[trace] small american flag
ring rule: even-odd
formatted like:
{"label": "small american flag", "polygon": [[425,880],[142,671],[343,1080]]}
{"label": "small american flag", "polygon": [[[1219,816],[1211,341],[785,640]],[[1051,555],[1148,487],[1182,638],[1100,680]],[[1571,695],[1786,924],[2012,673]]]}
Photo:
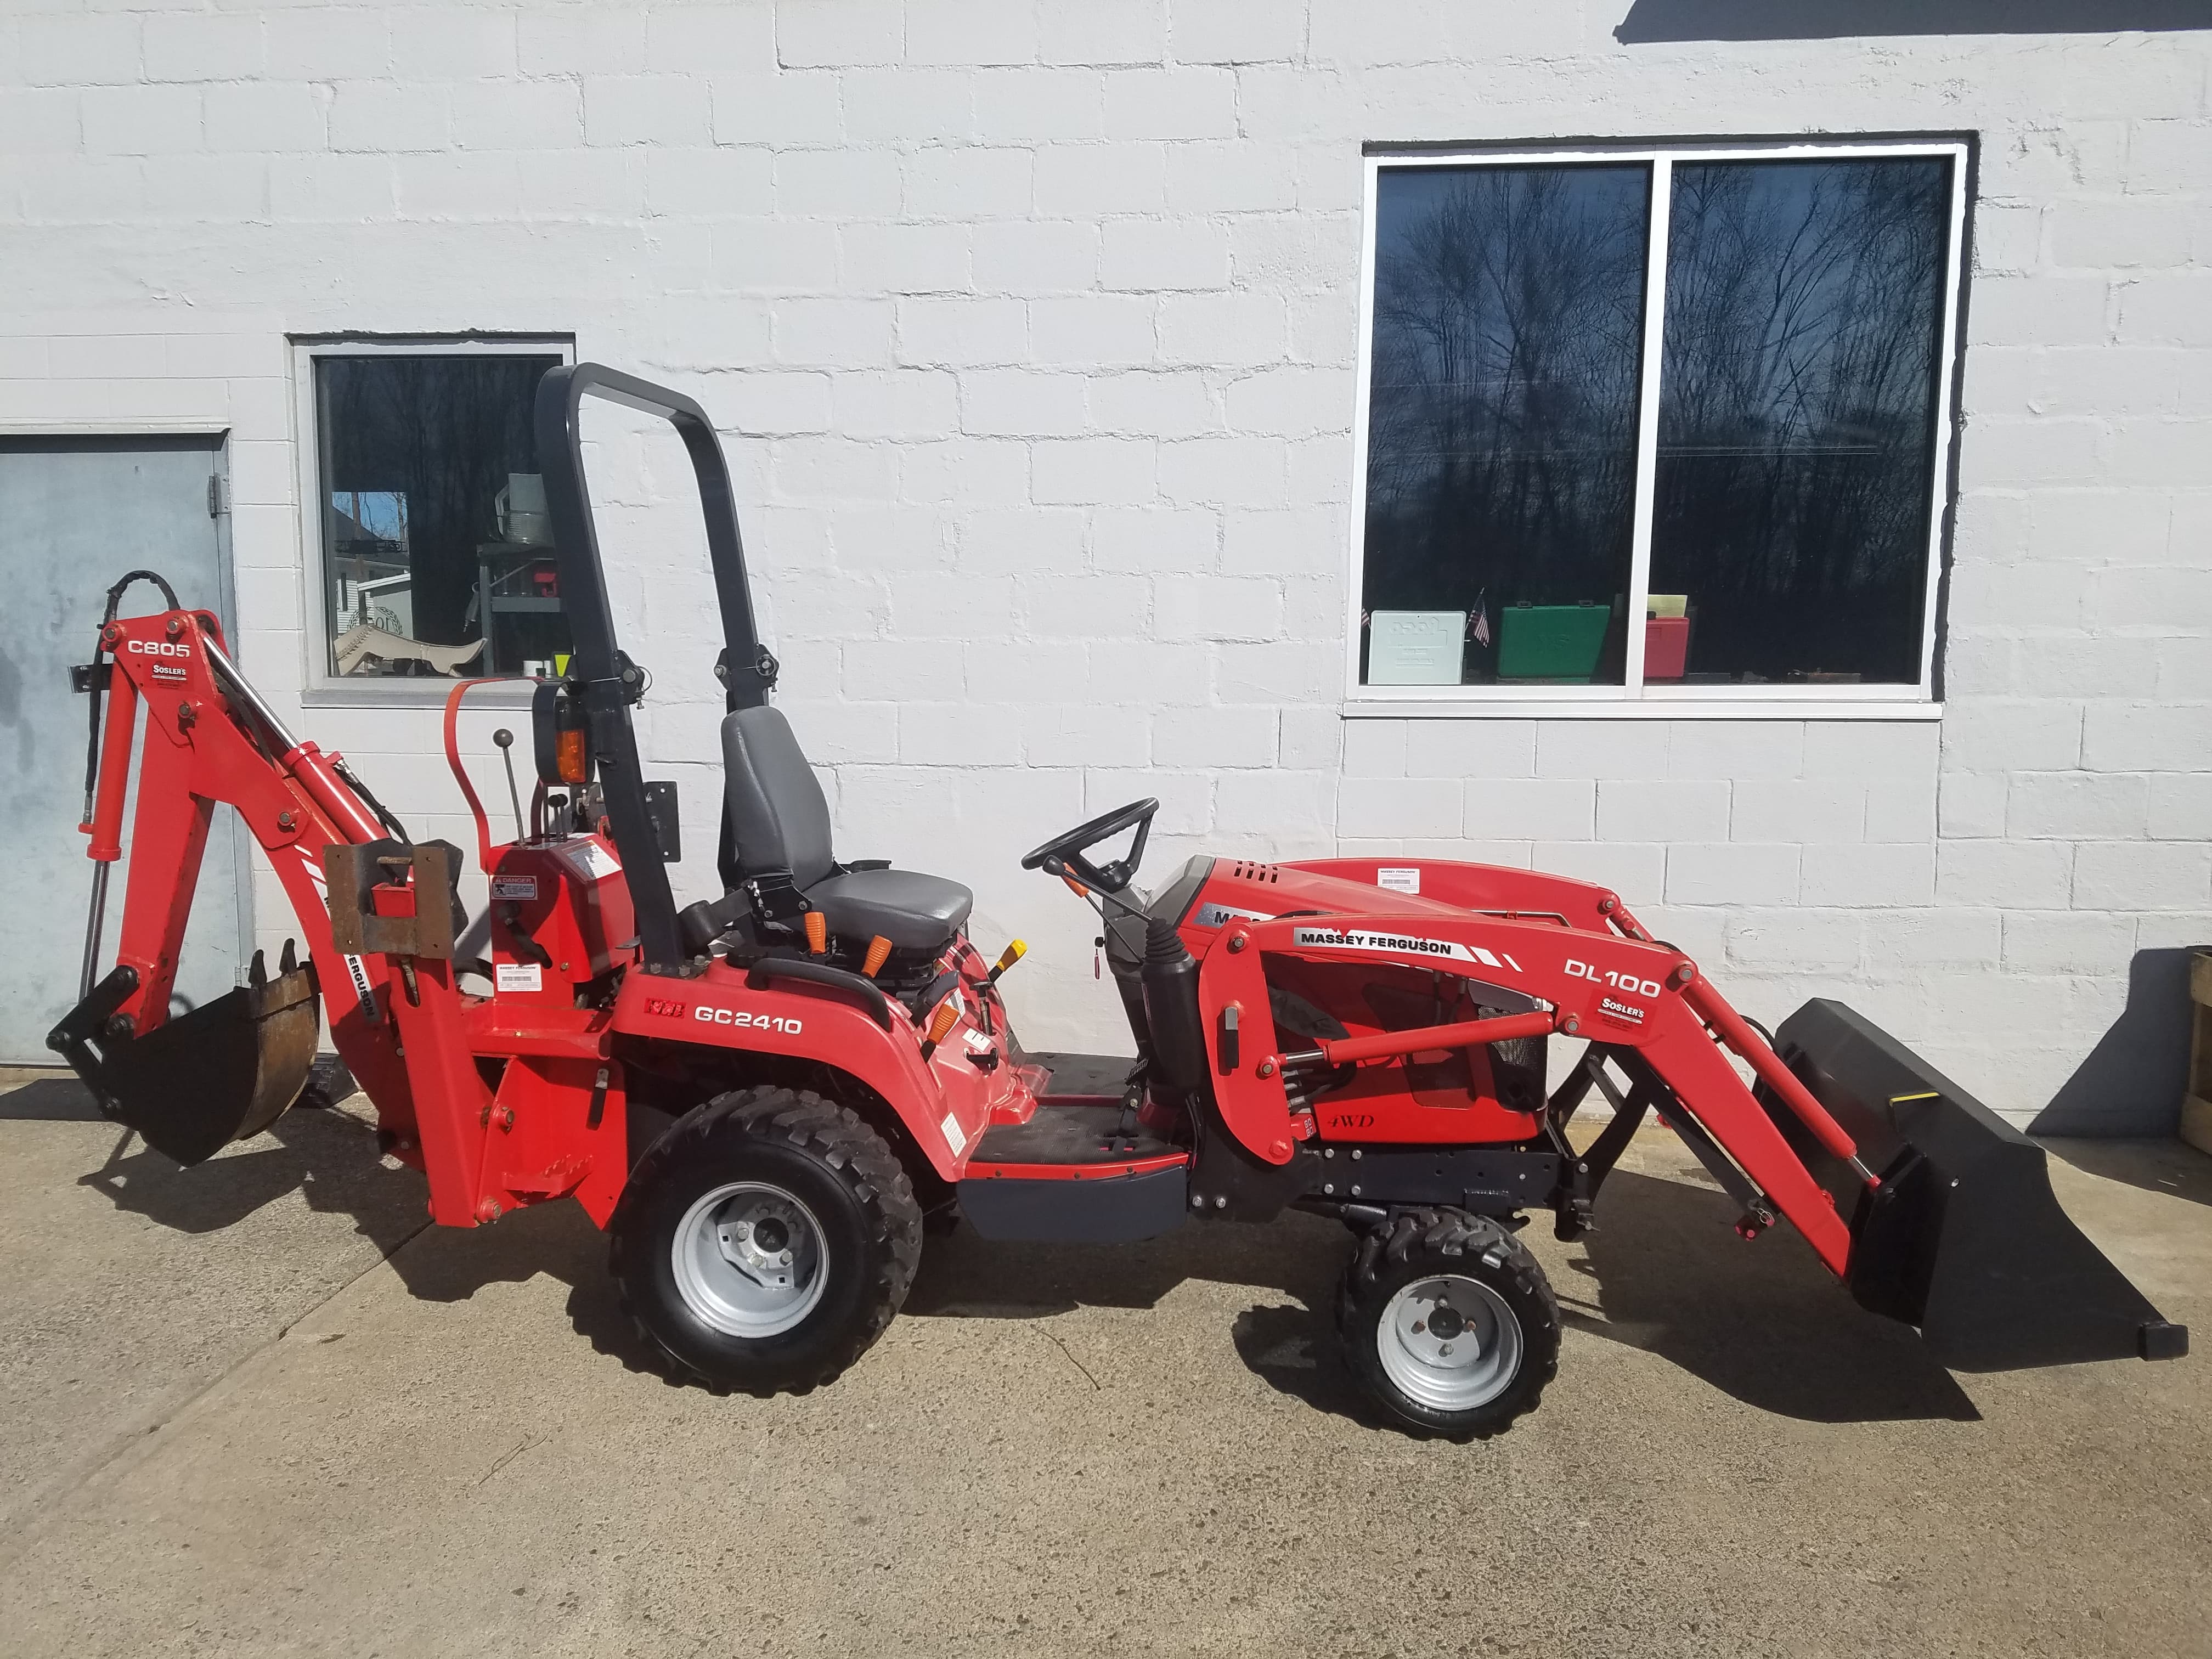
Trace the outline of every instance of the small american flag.
{"label": "small american flag", "polygon": [[1486,588],[1478,598],[1476,605],[1472,613],[1468,631],[1469,636],[1485,648],[1492,644],[1492,631],[1486,609]]}

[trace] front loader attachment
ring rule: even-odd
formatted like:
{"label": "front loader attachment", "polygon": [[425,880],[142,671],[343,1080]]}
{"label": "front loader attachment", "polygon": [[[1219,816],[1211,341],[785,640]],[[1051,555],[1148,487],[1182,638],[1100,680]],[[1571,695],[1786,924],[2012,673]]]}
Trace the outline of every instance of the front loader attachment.
{"label": "front loader attachment", "polygon": [[[2045,1151],[1863,1017],[1838,1002],[1816,998],[1784,1021],[1775,1036],[1778,1054],[1857,1144],[1860,1158],[1881,1176],[1871,1189],[1796,1136],[1808,1166],[1840,1202],[1856,1202],[1846,1283],[1856,1299],[1870,1310],[1917,1326],[1939,1363],[1961,1371],[1997,1370],[2117,1358],[2171,1358],[2186,1352],[2187,1328],[2169,1322],[2071,1222],[2051,1192]],[[1770,1103],[1786,1132],[1795,1127]]]}
{"label": "front loader attachment", "polygon": [[149,1146],[182,1165],[201,1163],[231,1141],[247,1139],[268,1128],[298,1098],[319,1047],[319,1006],[312,964],[293,968],[288,945],[285,968],[273,979],[266,978],[257,952],[251,982],[138,1036],[116,1012],[138,986],[137,971],[126,965],[112,971],[49,1035],[48,1045],[62,1054],[92,1091],[103,1113],[137,1132]]}

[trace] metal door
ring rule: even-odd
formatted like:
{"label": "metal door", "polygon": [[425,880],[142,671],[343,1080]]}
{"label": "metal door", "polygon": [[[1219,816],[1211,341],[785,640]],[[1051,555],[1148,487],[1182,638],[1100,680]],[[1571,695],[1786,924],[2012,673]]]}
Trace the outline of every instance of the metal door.
{"label": "metal door", "polygon": [[[45,1045],[46,1033],[76,1000],[91,868],[81,833],[88,701],[70,690],[69,666],[88,660],[108,586],[131,568],[154,568],[169,580],[182,602],[231,620],[220,497],[221,441],[214,436],[0,438],[0,764],[8,777],[7,829],[0,836],[0,912],[7,928],[0,955],[0,1062],[59,1063]],[[248,936],[243,838],[231,808],[216,808],[175,984],[178,996],[193,1006],[227,991],[239,980]],[[125,883],[117,872],[100,969],[111,965]],[[158,592],[140,584],[124,600],[126,614],[159,608]]]}

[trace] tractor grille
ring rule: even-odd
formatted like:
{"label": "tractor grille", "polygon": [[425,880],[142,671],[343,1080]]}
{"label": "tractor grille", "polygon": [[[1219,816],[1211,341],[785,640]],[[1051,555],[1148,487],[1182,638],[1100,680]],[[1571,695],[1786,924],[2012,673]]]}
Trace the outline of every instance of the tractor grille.
{"label": "tractor grille", "polygon": [[1240,860],[1235,864],[1232,872],[1232,879],[1267,883],[1279,882],[1280,871],[1276,866]]}

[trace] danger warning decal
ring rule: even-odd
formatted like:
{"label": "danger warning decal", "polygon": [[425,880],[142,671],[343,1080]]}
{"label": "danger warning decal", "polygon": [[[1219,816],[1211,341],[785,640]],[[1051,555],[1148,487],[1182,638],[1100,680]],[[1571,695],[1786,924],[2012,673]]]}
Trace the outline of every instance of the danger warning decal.
{"label": "danger warning decal", "polygon": [[1459,942],[1370,930],[1299,927],[1294,935],[1297,946],[1310,948],[1395,951],[1427,958],[1476,962],[1491,968],[1507,967],[1521,972],[1520,964],[1509,954],[1495,953],[1481,946],[1470,946]]}

